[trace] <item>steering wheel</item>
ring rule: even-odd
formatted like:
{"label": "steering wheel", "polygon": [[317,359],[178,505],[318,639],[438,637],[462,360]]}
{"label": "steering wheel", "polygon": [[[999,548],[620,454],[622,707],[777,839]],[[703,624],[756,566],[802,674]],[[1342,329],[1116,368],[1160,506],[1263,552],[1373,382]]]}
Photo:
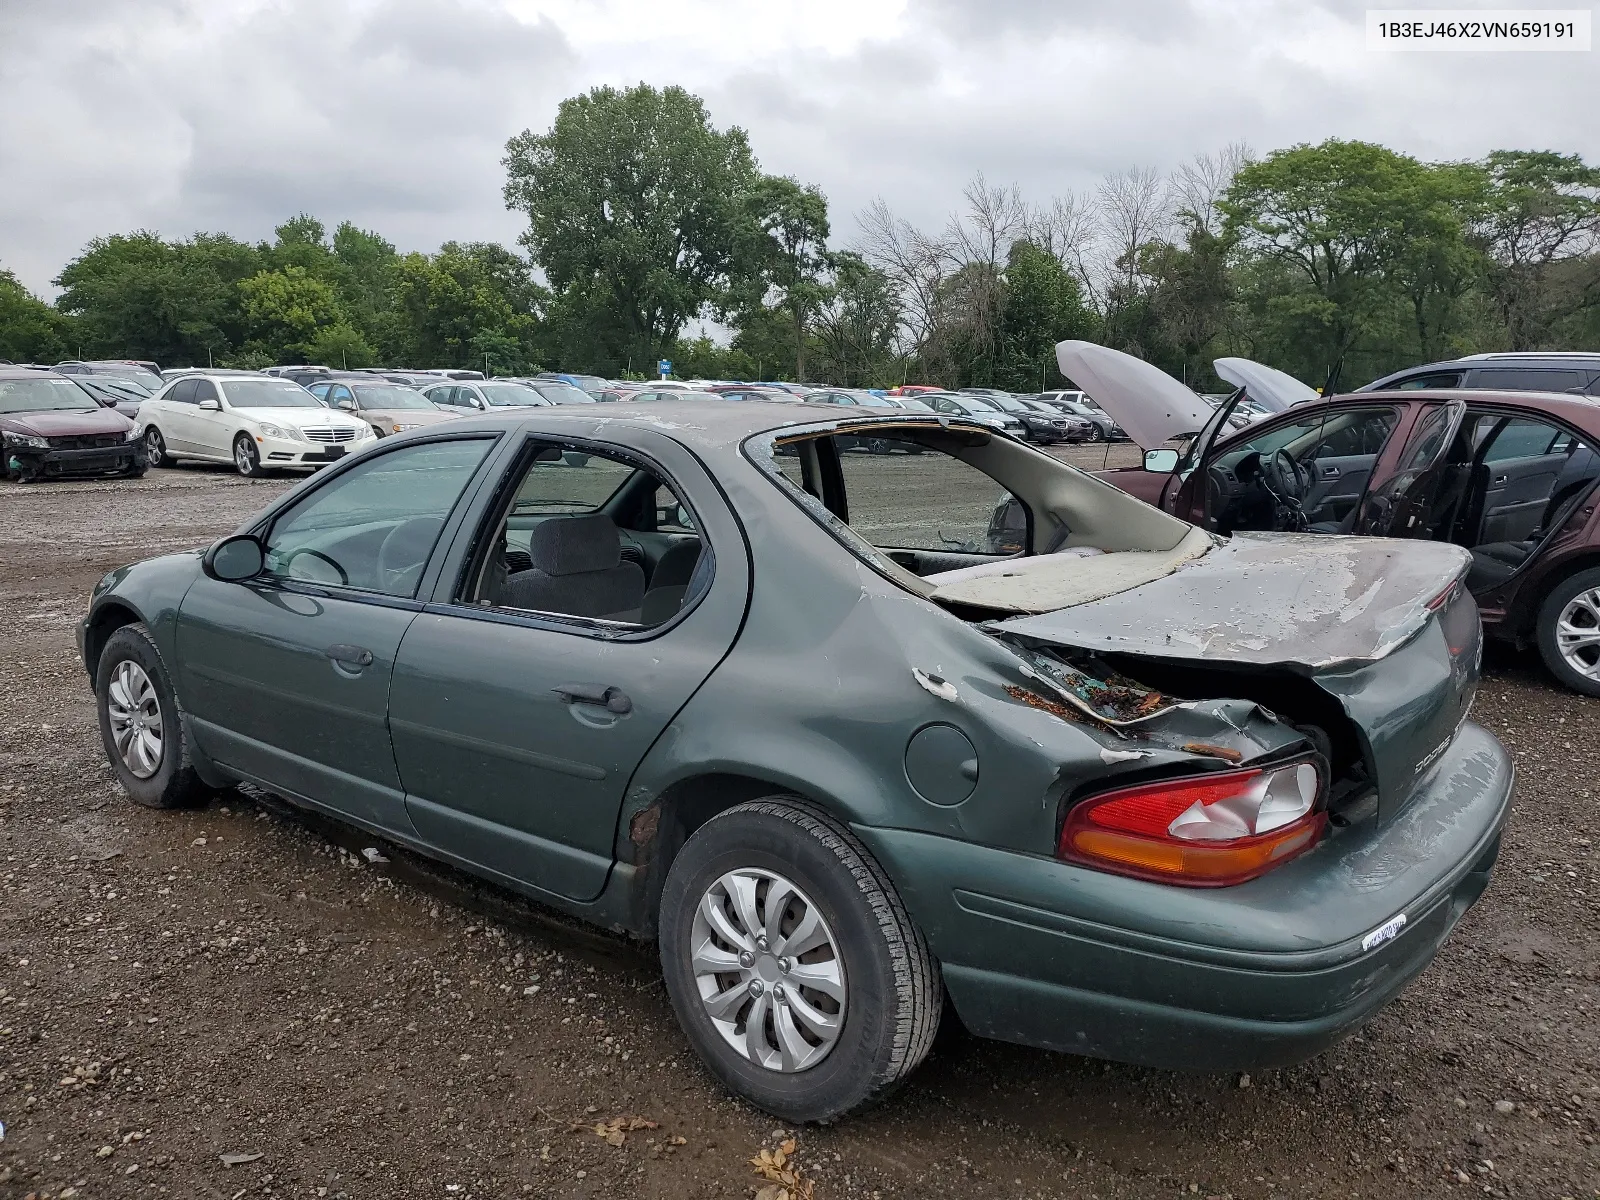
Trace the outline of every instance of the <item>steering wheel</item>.
{"label": "steering wheel", "polygon": [[[295,575],[293,569],[294,562],[302,556],[308,556],[318,560],[330,567],[337,576],[337,583],[342,586],[349,586],[349,578],[342,566],[326,554],[313,548],[303,547],[290,553],[284,563],[284,572],[288,577],[305,579],[309,577]],[[310,576],[309,582],[328,582]]]}
{"label": "steering wheel", "polygon": [[1284,499],[1298,505],[1310,489],[1309,471],[1304,471],[1287,449],[1278,449],[1271,459],[1271,469],[1277,489]]}

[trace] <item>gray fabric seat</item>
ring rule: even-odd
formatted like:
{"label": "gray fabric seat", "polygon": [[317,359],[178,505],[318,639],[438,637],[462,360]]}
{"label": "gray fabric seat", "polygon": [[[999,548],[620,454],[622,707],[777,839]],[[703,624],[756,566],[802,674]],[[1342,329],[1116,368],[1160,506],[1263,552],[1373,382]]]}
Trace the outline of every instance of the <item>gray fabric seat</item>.
{"label": "gray fabric seat", "polygon": [[701,543],[697,540],[678,543],[667,550],[658,561],[643,599],[640,620],[644,625],[656,625],[670,619],[681,606],[700,556]]}
{"label": "gray fabric seat", "polygon": [[610,517],[600,513],[580,516],[550,518],[532,528],[529,551],[532,568],[508,574],[502,592],[503,606],[618,621],[638,622],[645,589],[645,576],[638,564],[622,561],[619,532]]}

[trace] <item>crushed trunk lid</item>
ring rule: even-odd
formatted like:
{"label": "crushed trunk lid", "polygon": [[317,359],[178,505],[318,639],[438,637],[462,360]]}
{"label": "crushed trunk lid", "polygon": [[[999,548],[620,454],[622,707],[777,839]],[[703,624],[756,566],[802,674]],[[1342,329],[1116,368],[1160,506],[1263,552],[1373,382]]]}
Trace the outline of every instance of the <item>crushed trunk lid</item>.
{"label": "crushed trunk lid", "polygon": [[1306,671],[1379,660],[1414,636],[1433,614],[1428,605],[1464,574],[1471,560],[1464,550],[1451,544],[1329,535],[1240,533],[1154,581],[1091,602],[1001,621],[1000,630],[1095,651],[1243,664],[1291,666]]}

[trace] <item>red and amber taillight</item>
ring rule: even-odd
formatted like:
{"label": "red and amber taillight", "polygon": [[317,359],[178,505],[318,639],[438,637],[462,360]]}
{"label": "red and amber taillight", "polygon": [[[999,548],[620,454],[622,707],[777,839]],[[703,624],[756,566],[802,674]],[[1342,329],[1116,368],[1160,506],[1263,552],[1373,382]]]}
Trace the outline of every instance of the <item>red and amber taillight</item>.
{"label": "red and amber taillight", "polygon": [[1115,873],[1186,886],[1231,886],[1257,877],[1313,847],[1326,828],[1323,775],[1313,759],[1300,759],[1280,765],[1140,784],[1083,800],[1069,811],[1060,836],[1057,853],[1061,859]]}

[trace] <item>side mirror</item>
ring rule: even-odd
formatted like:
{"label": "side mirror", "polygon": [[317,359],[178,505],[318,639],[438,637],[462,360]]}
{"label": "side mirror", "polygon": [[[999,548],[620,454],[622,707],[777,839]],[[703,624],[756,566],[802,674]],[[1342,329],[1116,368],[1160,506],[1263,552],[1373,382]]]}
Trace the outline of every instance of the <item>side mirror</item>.
{"label": "side mirror", "polygon": [[337,402],[337,407],[343,411],[352,412],[356,411],[357,405],[353,400],[343,399]]}
{"label": "side mirror", "polygon": [[487,403],[481,398],[477,397],[473,397],[472,401],[472,405],[475,409],[482,410],[486,410],[488,407]]}
{"label": "side mirror", "polygon": [[1149,472],[1161,474],[1169,474],[1177,468],[1180,458],[1178,451],[1170,448],[1162,448],[1146,451],[1143,460],[1143,469]]}
{"label": "side mirror", "polygon": [[261,574],[265,565],[265,552],[261,541],[253,535],[234,535],[215,543],[202,558],[202,568],[209,577],[224,582],[244,582]]}
{"label": "side mirror", "polygon": [[213,412],[219,412],[221,408],[220,404],[217,400],[211,399],[200,400],[197,407],[200,411]]}

